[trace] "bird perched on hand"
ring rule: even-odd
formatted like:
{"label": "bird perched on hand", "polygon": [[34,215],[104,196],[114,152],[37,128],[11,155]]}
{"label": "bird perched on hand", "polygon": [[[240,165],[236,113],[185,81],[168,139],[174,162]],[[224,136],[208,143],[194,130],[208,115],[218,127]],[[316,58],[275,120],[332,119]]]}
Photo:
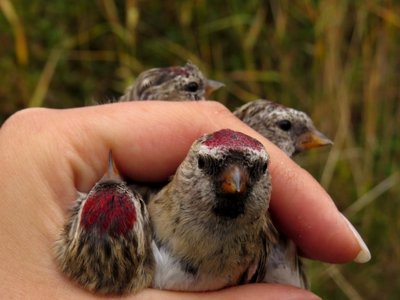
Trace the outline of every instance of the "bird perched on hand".
{"label": "bird perched on hand", "polygon": [[276,103],[268,100],[259,99],[248,103],[240,107],[234,111],[234,115],[275,144],[289,156],[291,157],[296,154],[309,149],[322,146],[331,145],[332,141],[316,129],[310,117],[305,113]]}
{"label": "bird perched on hand", "polygon": [[120,97],[118,101],[145,100],[170,100],[174,101],[185,100],[204,100],[209,97],[212,92],[224,86],[222,83],[212,80],[206,78],[196,65],[189,62],[184,67],[176,66],[161,68],[154,68],[143,72],[139,75],[134,84],[127,88],[125,94]]}
{"label": "bird perched on hand", "polygon": [[265,265],[271,244],[276,243],[277,232],[270,221],[268,210],[271,191],[271,181],[268,168],[269,156],[260,142],[242,133],[224,129],[201,137],[194,142],[188,154],[177,170],[172,180],[155,196],[150,201],[148,207],[153,229],[153,242],[152,246],[156,264],[153,287],[164,289],[190,291],[200,291],[215,290],[230,286],[253,282],[262,282],[267,280]]}
{"label": "bird perched on hand", "polygon": [[129,189],[116,170],[110,154],[109,166],[108,170],[101,180],[97,182],[88,194],[80,194],[72,210],[69,218],[56,244],[56,257],[62,271],[73,280],[89,290],[105,294],[112,294],[134,293],[151,285],[154,268],[154,260],[151,250],[151,231],[147,209],[139,194]]}

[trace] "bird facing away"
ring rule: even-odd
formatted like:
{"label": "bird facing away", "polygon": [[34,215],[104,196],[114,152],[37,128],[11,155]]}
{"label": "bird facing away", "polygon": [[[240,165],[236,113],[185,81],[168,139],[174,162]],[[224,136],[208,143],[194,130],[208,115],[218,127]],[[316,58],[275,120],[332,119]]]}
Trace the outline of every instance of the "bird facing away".
{"label": "bird facing away", "polygon": [[196,65],[189,62],[184,66],[176,66],[161,68],[154,68],[143,72],[139,75],[134,84],[127,88],[124,95],[121,96],[118,101],[145,100],[162,100],[183,101],[187,100],[191,101],[204,100],[210,96],[212,92],[224,86],[222,83],[212,80],[206,78]]}
{"label": "bird facing away", "polygon": [[234,115],[275,144],[289,156],[291,157],[296,154],[312,148],[331,145],[332,141],[316,129],[310,117],[303,112],[276,103],[268,100],[259,99],[246,104],[234,111]]}
{"label": "bird facing away", "polygon": [[139,194],[129,189],[117,172],[110,155],[109,166],[108,170],[101,180],[97,182],[88,194],[80,194],[72,210],[69,218],[56,244],[56,257],[62,271],[74,281],[89,290],[104,294],[114,294],[135,293],[146,287],[151,286],[154,269],[154,260],[151,250],[151,231],[147,209]]}
{"label": "bird facing away", "polygon": [[[215,290],[230,286],[253,282],[263,282],[267,281],[265,265],[271,244],[276,243],[277,232],[270,221],[268,210],[271,191],[271,181],[268,168],[269,156],[260,142],[242,133],[224,129],[201,137],[195,141],[173,178],[157,195],[150,199],[148,207],[153,229],[153,242],[152,246],[156,264],[153,287],[163,289],[190,291],[200,291]],[[301,287],[301,279],[292,280],[288,279],[284,283],[298,282]]]}

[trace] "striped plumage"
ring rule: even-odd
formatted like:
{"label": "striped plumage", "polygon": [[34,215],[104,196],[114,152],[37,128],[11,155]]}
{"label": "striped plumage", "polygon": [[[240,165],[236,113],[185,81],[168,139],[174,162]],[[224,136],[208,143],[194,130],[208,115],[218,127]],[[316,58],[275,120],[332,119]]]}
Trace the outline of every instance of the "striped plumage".
{"label": "striped plumage", "polygon": [[150,100],[193,101],[204,100],[209,97],[212,92],[221,87],[224,86],[222,83],[212,80],[206,78],[195,64],[188,62],[184,67],[176,66],[161,68],[155,68],[147,70],[141,73],[132,85],[128,87],[123,95],[117,101]]}
{"label": "striped plumage", "polygon": [[87,289],[98,293],[111,294],[135,293],[151,285],[154,269],[154,259],[150,248],[151,238],[151,231],[147,209],[139,194],[130,190],[120,178],[110,171],[96,184],[88,194],[80,193],[70,213],[69,219],[62,231],[56,244],[56,258],[62,271],[73,280]]}
{"label": "striped plumage", "polygon": [[240,107],[233,112],[235,116],[261,134],[266,138],[276,145],[290,157],[296,154],[312,148],[331,145],[332,141],[316,129],[310,117],[304,112],[288,107],[282,105],[272,101],[260,99],[248,103]]}
{"label": "striped plumage", "polygon": [[[217,290],[228,286],[254,282],[267,282],[268,278],[266,274],[271,271],[267,267],[272,246],[277,243],[278,234],[270,221],[268,210],[271,187],[270,177],[268,169],[269,157],[261,143],[243,134],[229,130],[223,130],[198,138],[192,146],[187,156],[178,169],[171,182],[164,187],[148,204],[154,234],[153,250],[156,262],[156,268],[153,287],[167,289],[193,291]],[[285,277],[280,283],[290,284],[296,281]],[[299,278],[297,286],[304,286]]]}
{"label": "striped plumage", "polygon": [[[331,145],[332,141],[316,129],[310,117],[303,112],[268,100],[259,99],[248,103],[240,107],[233,112],[235,116],[261,134],[281,149],[290,157],[296,154],[312,148]],[[304,287],[308,287],[308,282],[302,262],[298,256],[295,243],[279,232],[278,243],[273,245],[267,261],[267,281],[272,282],[281,283],[290,278],[295,281],[290,284],[295,285],[299,283]]]}

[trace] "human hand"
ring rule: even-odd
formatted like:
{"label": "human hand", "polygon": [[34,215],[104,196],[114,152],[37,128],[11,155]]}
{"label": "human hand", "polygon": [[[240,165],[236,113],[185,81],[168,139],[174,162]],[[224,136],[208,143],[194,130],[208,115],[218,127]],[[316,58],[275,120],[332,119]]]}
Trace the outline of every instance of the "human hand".
{"label": "human hand", "polygon": [[[273,181],[273,192],[271,204],[271,211],[280,228],[295,242],[306,257],[334,263],[341,263],[353,260],[364,261],[370,256],[367,248],[338,211],[330,198],[314,179],[272,144],[239,121],[221,105],[213,102],[130,102],[66,110],[32,109],[19,112],[10,118],[0,130],[0,164],[2,168],[0,179],[2,206],[0,213],[0,258],[2,265],[0,272],[0,289],[3,295],[36,298],[68,298],[75,297],[91,299],[96,297],[69,281],[58,269],[54,259],[53,248],[54,242],[66,219],[66,212],[76,197],[76,190],[87,192],[106,170],[107,156],[110,149],[121,173],[132,179],[140,181],[162,181],[171,175],[184,157],[193,141],[204,133],[226,128],[241,131],[256,138],[264,144],[271,156],[271,170]],[[267,284],[258,284],[231,288],[209,293],[178,293],[148,289],[136,295],[135,299],[150,297],[165,298],[189,297],[250,298],[293,299],[313,297],[309,292],[291,287]]]}

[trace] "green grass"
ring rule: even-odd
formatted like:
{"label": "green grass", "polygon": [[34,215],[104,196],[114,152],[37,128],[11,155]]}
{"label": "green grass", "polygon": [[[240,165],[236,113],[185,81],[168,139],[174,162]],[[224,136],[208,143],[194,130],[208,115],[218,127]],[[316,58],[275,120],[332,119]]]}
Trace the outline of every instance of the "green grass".
{"label": "green grass", "polygon": [[365,239],[373,255],[372,261],[366,265],[348,264],[340,266],[331,266],[316,262],[309,263],[313,290],[326,299],[395,299],[400,293],[400,223],[399,213],[400,113],[399,99],[400,41],[400,3],[393,1],[260,1],[147,1],[129,0],[116,2],[104,0],[74,3],[58,0],[47,3],[36,0],[2,0],[0,4],[0,68],[2,75],[0,87],[0,124],[15,111],[29,106],[41,106],[59,108],[89,105],[95,100],[118,97],[140,72],[151,67],[183,64],[189,59],[200,66],[209,77],[226,83],[227,88],[218,92],[214,97],[231,108],[257,98],[269,98],[308,112],[320,129],[334,140],[335,144],[331,149],[317,150],[299,157],[297,161],[314,175],[334,198],[339,209],[347,215]]}

